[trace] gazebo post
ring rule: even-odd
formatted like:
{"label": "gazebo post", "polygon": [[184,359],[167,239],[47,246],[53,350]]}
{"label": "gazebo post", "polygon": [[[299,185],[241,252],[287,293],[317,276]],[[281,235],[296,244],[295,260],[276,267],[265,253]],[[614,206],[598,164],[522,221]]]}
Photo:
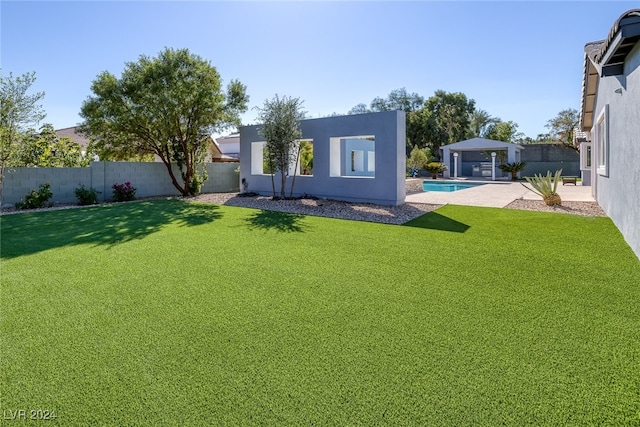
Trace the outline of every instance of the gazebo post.
{"label": "gazebo post", "polygon": [[454,179],[457,179],[458,177],[458,160],[459,154],[458,152],[454,152],[453,154],[454,158]]}
{"label": "gazebo post", "polygon": [[491,178],[492,181],[495,181],[496,177],[495,176],[495,170],[496,156],[496,152],[491,152],[492,161]]}

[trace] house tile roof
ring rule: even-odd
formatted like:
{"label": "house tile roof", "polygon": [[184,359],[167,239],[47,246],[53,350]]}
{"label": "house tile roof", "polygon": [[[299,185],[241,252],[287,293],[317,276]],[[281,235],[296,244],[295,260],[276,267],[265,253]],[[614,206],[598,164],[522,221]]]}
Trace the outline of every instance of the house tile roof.
{"label": "house tile roof", "polygon": [[624,44],[627,46],[621,54],[619,60],[623,62],[626,56],[634,45],[640,38],[640,32],[633,29],[624,35],[625,29],[623,28],[631,24],[640,23],[640,9],[631,9],[621,15],[612,27],[607,37],[603,42],[598,53],[597,51],[594,58],[596,63],[601,63],[608,51],[614,44],[619,35],[629,40]]}
{"label": "house tile roof", "polygon": [[632,9],[622,14],[616,21],[610,30],[606,39],[601,41],[586,43],[585,48],[580,121],[580,128],[585,131],[591,130],[593,123],[593,116],[599,79],[606,76],[622,74],[625,59],[629,53],[640,40],[640,9]]}

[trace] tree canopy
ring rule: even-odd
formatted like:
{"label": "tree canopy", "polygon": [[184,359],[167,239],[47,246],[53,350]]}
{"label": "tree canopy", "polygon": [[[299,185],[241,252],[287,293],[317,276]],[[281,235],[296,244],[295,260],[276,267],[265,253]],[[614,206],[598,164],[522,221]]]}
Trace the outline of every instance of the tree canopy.
{"label": "tree canopy", "polygon": [[523,134],[517,131],[518,127],[517,123],[511,121],[503,122],[498,119],[498,121],[488,125],[482,137],[493,140],[514,143],[518,140],[524,138]]}
{"label": "tree canopy", "polygon": [[399,110],[410,112],[422,108],[424,101],[423,97],[416,93],[408,93],[405,87],[391,91],[386,98],[377,97],[372,100],[368,108],[363,102],[355,106],[347,113],[349,114],[358,114],[372,112],[377,112]]}
{"label": "tree canopy", "polygon": [[[429,149],[431,158],[436,159],[440,158],[440,146],[475,137],[479,137],[508,142],[526,142],[531,143],[535,141],[518,131],[518,124],[513,121],[503,121],[482,109],[476,108],[475,100],[460,92],[447,92],[439,89],[430,97],[426,99],[417,93],[408,93],[405,88],[393,90],[386,98],[376,97],[368,106],[362,102],[351,109],[348,114],[354,114],[392,110],[402,110],[406,112],[406,140],[408,157],[413,147]],[[557,118],[549,122],[557,138],[566,141],[573,140],[573,126],[578,113],[565,110],[559,114]]]}
{"label": "tree canopy", "polygon": [[39,122],[43,120],[46,115],[42,107],[39,103],[44,97],[44,92],[28,93],[36,79],[35,71],[16,77],[11,73],[5,77],[0,74],[0,204],[2,199],[2,187],[5,167],[10,159],[15,156],[20,142],[24,136],[35,132],[35,128]]}
{"label": "tree canopy", "polygon": [[[84,119],[83,132],[93,139],[97,149],[106,149],[123,157],[152,154],[159,157],[165,165],[174,186],[184,195],[193,195],[199,193],[201,183],[207,178],[203,168],[199,173],[196,167],[204,162],[210,142],[210,136],[215,132],[240,124],[240,114],[245,111],[248,100],[245,86],[236,80],[232,80],[224,91],[221,86],[221,78],[215,67],[197,55],[190,53],[188,49],[173,49],[167,48],[156,57],[140,56],[137,62],[127,62],[120,79],[106,71],[97,76],[91,87],[93,94],[82,104],[81,115]],[[181,173],[182,183],[176,178],[171,163],[176,163]]]}
{"label": "tree canopy", "polygon": [[561,111],[553,118],[548,121],[546,126],[550,131],[550,137],[556,140],[564,145],[577,151],[579,150],[579,145],[574,140],[574,129],[578,126],[579,120],[579,112],[575,109],[569,108]]}
{"label": "tree canopy", "polygon": [[433,158],[440,158],[439,150],[441,146],[466,139],[468,135],[471,122],[471,116],[475,109],[475,100],[467,98],[465,94],[461,93],[450,93],[442,90],[438,90],[425,102],[424,109],[428,114],[423,115],[426,122],[421,124],[427,134],[426,141],[426,145],[431,151]]}
{"label": "tree canopy", "polygon": [[13,167],[30,167],[34,166],[43,167],[79,167],[88,166],[90,160],[82,155],[82,147],[70,138],[66,137],[59,137],[51,124],[44,124],[41,128],[39,133],[29,133],[22,136],[14,151],[6,164]]}

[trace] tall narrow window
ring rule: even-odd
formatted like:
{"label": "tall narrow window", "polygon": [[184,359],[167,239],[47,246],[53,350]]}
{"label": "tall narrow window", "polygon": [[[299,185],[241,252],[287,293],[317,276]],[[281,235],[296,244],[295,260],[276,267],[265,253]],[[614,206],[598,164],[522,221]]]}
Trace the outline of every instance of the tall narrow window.
{"label": "tall narrow window", "polygon": [[609,105],[606,104],[597,119],[595,137],[596,141],[597,173],[603,176],[608,176],[609,142],[608,126],[609,114]]}
{"label": "tall narrow window", "polygon": [[592,163],[592,146],[590,142],[583,142],[580,146],[580,156],[581,170],[590,170]]}

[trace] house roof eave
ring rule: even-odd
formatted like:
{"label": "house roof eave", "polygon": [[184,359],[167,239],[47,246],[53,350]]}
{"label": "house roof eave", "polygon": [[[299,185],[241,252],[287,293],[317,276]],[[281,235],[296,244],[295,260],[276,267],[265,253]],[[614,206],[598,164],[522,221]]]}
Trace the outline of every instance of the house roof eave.
{"label": "house roof eave", "polygon": [[601,76],[605,76],[621,74],[623,70],[623,65],[627,55],[640,40],[640,9],[631,9],[622,14],[616,21],[612,27],[607,37],[594,57],[594,61],[601,66]]}
{"label": "house roof eave", "polygon": [[583,131],[587,131],[591,129],[593,121],[593,111],[594,111],[598,85],[600,76],[598,68],[593,61],[593,53],[600,47],[603,42],[595,42],[585,45],[584,63],[582,92],[580,122],[580,127]]}
{"label": "house roof eave", "polygon": [[589,131],[593,125],[593,117],[600,77],[622,74],[625,59],[636,43],[640,42],[640,9],[632,9],[623,13],[616,21],[610,30],[607,38],[602,41],[588,43],[585,47],[582,94],[580,120],[580,128],[584,131]]}

